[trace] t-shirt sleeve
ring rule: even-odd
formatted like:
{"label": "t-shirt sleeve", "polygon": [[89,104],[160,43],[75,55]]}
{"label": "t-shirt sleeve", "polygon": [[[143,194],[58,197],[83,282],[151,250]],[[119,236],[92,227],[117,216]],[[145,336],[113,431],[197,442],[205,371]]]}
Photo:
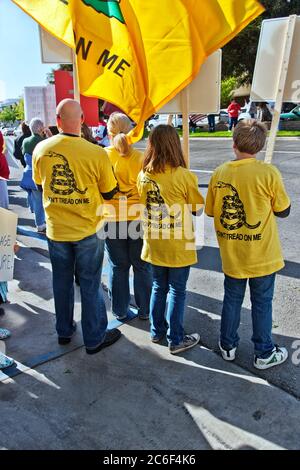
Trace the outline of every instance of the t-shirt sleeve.
{"label": "t-shirt sleeve", "polygon": [[100,167],[100,179],[99,177],[98,185],[100,193],[109,193],[114,190],[117,186],[117,181],[114,175],[113,169],[110,160],[105,151],[102,151],[100,156],[99,157],[101,162]]}
{"label": "t-shirt sleeve", "polygon": [[198,185],[198,179],[196,175],[190,172],[189,172],[188,176],[187,197],[187,204],[189,204],[191,209],[191,212],[196,212],[202,208],[205,202],[203,197],[199,190]]}
{"label": "t-shirt sleeve", "polygon": [[272,208],[273,212],[281,212],[288,208],[291,204],[290,199],[285,189],[281,174],[277,168],[273,167],[274,171],[274,177],[272,191],[272,202],[271,200]]}
{"label": "t-shirt sleeve", "polygon": [[39,160],[35,152],[34,151],[32,158],[32,177],[34,182],[38,185],[42,185],[42,179],[40,173],[39,164]]}
{"label": "t-shirt sleeve", "polygon": [[213,182],[213,178],[211,178],[210,181],[208,189],[208,192],[206,197],[205,212],[209,217],[214,217],[214,201]]}

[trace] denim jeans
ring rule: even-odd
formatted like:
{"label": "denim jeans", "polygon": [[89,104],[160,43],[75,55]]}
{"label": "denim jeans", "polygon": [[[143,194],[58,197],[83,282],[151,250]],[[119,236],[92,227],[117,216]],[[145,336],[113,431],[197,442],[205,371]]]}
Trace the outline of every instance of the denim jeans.
{"label": "denim jeans", "polygon": [[236,126],[238,122],[238,117],[230,117],[229,120],[229,130],[232,130],[233,127],[237,127]]}
{"label": "denim jeans", "polygon": [[48,239],[49,253],[52,266],[53,278],[53,286],[56,316],[56,329],[59,337],[70,337],[73,333],[74,293],[74,281],[75,265],[80,284],[82,312],[82,328],[84,343],[87,348],[95,348],[103,341],[107,326],[107,314],[102,292],[100,286],[104,249],[104,241],[99,239],[95,234],[86,238],[76,242],[59,242]]}
{"label": "denim jeans", "polygon": [[[169,344],[174,345],[178,345],[183,341],[184,335],[183,321],[185,304],[186,290],[186,286],[190,271],[190,267],[175,268],[163,267],[152,265],[153,277],[153,282],[150,305],[151,336],[163,337],[166,333]],[[167,298],[169,293],[168,305],[166,314],[165,314]]]}
{"label": "denim jeans", "polygon": [[41,191],[37,190],[27,190],[28,196],[28,202],[31,212],[34,212],[35,218],[35,222],[37,227],[41,226],[46,223],[45,222],[45,214],[43,206],[43,195]]}
{"label": "denim jeans", "polygon": [[[143,240],[140,233],[140,223],[137,221],[128,222],[109,222],[106,227],[107,234],[106,243],[106,250],[108,255],[110,268],[109,271],[109,294],[112,304],[112,311],[114,315],[121,318],[127,316],[130,300],[129,271],[131,266],[133,267],[134,279],[134,295],[139,314],[148,316],[152,283],[152,272],[151,265],[145,262],[141,258],[141,253],[143,244]],[[130,227],[136,226],[135,238],[130,232]]]}
{"label": "denim jeans", "polygon": [[[275,346],[272,339],[272,304],[275,282],[275,274],[249,279],[249,283],[252,309],[252,316],[253,332],[252,341],[254,344],[255,355],[261,358],[268,357]],[[221,325],[221,344],[224,349],[231,349],[237,347],[239,343],[238,329],[240,322],[240,314],[248,279],[236,279],[225,275],[224,287],[225,291],[222,314]]]}

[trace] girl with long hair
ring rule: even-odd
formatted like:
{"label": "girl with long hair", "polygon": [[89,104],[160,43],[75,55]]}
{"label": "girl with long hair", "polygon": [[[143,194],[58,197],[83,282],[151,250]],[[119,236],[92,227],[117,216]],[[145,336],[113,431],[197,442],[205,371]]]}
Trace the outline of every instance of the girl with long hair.
{"label": "girl with long hair", "polygon": [[[192,216],[202,209],[204,200],[198,189],[198,178],[188,170],[183,154],[179,137],[175,129],[168,125],[158,125],[150,134],[144,160],[143,169],[138,179],[138,188],[141,200],[145,207],[143,224],[145,233],[142,254],[142,259],[152,265],[153,281],[150,305],[151,341],[155,343],[161,342],[167,334],[170,353],[175,354],[195,346],[200,340],[199,334],[185,334],[183,324],[186,290],[186,286],[191,266],[197,262]],[[169,294],[168,307],[166,307],[168,293]]]}

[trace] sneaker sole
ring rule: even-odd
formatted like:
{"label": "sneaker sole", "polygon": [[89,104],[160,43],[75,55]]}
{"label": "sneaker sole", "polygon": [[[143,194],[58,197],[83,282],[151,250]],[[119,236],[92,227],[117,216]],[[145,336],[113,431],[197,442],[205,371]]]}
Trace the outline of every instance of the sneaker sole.
{"label": "sneaker sole", "polygon": [[259,365],[254,362],[253,365],[256,369],[261,370],[265,370],[282,364],[288,359],[288,355],[280,361],[265,365]]}
{"label": "sneaker sole", "polygon": [[172,355],[177,354],[181,352],[185,351],[192,348],[197,345],[200,341],[200,338],[198,338],[196,342],[191,345],[184,347],[181,348],[174,351],[169,350]]}

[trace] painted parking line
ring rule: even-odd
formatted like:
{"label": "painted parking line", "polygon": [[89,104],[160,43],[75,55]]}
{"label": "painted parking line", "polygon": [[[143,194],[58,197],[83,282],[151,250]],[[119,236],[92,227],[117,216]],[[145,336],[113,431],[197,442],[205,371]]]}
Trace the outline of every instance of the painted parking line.
{"label": "painted parking line", "polygon": [[206,170],[190,169],[191,172],[199,173],[212,174],[215,172],[210,170],[208,170],[210,171]]}
{"label": "painted parking line", "polygon": [[47,242],[46,236],[43,234],[41,234],[32,230],[24,228],[25,227],[18,226],[17,229],[17,234],[19,235],[26,236],[38,239],[42,241]]}
{"label": "painted parking line", "polygon": [[[16,376],[26,372],[52,360],[56,359],[70,353],[83,347],[84,347],[84,343],[78,345],[71,349],[65,351],[61,349],[47,353],[36,356],[27,360],[25,365],[17,361],[16,361],[14,365],[6,369],[0,371],[0,383],[10,378],[14,378]],[[134,307],[130,307],[130,311],[127,318],[123,321],[119,321],[116,319],[109,321],[107,328],[109,330],[116,328],[118,328],[124,324],[130,322],[138,317],[137,311]]]}

